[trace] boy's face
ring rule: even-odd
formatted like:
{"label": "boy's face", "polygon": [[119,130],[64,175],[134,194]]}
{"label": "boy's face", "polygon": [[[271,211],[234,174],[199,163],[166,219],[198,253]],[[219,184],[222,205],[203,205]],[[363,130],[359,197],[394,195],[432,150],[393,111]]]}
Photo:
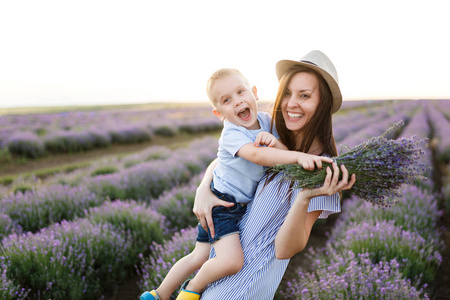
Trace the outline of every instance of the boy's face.
{"label": "boy's face", "polygon": [[211,94],[213,97],[216,108],[212,111],[219,119],[228,121],[236,125],[252,130],[260,128],[257,119],[257,107],[256,100],[258,100],[256,89],[255,87],[251,88],[241,76],[233,74],[216,80],[211,87]]}

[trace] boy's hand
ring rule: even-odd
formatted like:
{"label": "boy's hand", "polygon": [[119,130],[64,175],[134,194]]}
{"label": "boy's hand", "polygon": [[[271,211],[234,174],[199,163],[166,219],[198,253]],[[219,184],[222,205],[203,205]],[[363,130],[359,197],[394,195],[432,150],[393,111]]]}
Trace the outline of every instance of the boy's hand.
{"label": "boy's hand", "polygon": [[316,165],[318,169],[322,169],[322,162],[332,163],[333,161],[331,158],[322,156],[318,156],[304,153],[299,153],[298,162],[305,170],[313,171]]}
{"label": "boy's hand", "polygon": [[259,132],[255,140],[254,144],[256,147],[263,146],[274,147],[278,140],[273,135],[268,132]]}

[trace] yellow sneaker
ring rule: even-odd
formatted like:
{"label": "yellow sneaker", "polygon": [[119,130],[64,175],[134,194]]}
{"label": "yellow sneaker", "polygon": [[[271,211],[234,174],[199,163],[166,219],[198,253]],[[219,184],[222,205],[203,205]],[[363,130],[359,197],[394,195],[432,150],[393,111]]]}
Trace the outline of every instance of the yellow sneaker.
{"label": "yellow sneaker", "polygon": [[201,295],[201,294],[191,291],[185,289],[185,288],[189,282],[189,280],[186,280],[181,287],[180,291],[176,299],[177,300],[199,300]]}

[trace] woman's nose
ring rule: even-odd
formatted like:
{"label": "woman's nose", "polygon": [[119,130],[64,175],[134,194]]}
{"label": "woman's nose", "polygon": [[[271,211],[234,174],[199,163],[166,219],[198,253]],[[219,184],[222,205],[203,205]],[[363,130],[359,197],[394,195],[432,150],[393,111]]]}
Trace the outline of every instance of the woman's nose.
{"label": "woman's nose", "polygon": [[295,95],[291,95],[288,102],[288,106],[291,107],[301,107],[305,100],[300,97],[298,97]]}
{"label": "woman's nose", "polygon": [[299,100],[298,102],[294,95],[291,95],[288,100],[288,106],[291,107],[295,107],[299,106]]}

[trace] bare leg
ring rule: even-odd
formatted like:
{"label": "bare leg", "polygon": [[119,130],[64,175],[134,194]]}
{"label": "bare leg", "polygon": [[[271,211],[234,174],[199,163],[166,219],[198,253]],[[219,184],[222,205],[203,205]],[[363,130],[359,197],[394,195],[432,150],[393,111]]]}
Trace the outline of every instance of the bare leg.
{"label": "bare leg", "polygon": [[210,243],[204,243],[196,242],[195,248],[192,252],[176,262],[167,275],[161,284],[156,290],[162,300],[169,299],[173,293],[190,275],[196,271],[208,260],[211,247]]}
{"label": "bare leg", "polygon": [[244,262],[244,258],[238,232],[224,237],[214,243],[214,248],[217,256],[205,262],[196,275],[189,283],[186,288],[187,290],[199,293],[210,283],[229,275],[235,274],[241,270]]}

